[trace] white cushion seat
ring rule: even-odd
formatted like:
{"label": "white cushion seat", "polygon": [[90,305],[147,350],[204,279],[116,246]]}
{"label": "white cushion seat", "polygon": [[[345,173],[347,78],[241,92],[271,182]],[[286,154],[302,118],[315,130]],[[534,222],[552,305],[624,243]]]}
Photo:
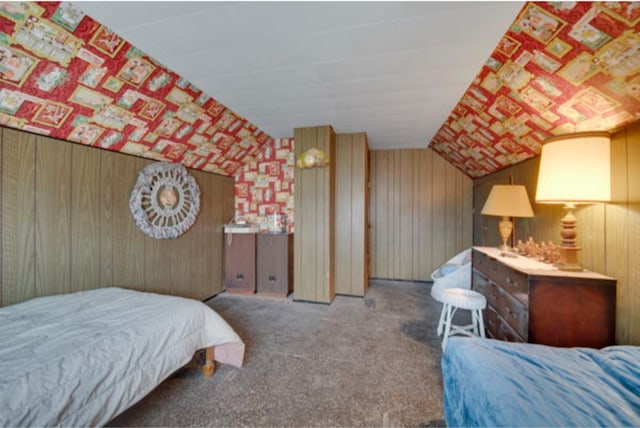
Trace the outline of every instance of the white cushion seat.
{"label": "white cushion seat", "polygon": [[455,307],[462,309],[470,310],[485,309],[487,302],[485,296],[473,290],[453,288],[451,289],[442,290],[441,294],[443,303],[447,303]]}

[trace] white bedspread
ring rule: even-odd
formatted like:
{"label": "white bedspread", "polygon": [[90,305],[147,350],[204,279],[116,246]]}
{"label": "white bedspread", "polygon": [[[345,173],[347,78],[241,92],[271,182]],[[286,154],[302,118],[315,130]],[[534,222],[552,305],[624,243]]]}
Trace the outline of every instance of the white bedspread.
{"label": "white bedspread", "polygon": [[241,366],[245,345],[228,324],[208,306],[195,300],[114,288],[103,288],[70,294],[39,298],[0,309],[0,426],[90,426],[103,425],[142,398],[173,372],[189,362],[196,350],[216,345],[216,361]]}

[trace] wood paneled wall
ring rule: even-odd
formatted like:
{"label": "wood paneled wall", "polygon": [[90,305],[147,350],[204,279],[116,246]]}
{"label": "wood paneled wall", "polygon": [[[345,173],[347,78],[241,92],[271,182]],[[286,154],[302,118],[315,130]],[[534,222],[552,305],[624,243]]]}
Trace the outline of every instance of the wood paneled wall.
{"label": "wood paneled wall", "polygon": [[295,128],[295,158],[312,147],[324,151],[329,160],[329,167],[303,169],[295,168],[295,218],[294,253],[294,298],[298,300],[330,303],[335,295],[335,170],[335,156],[336,136],[331,126]]}
{"label": "wood paneled wall", "polygon": [[337,134],[336,153],[335,157],[336,169],[336,261],[336,293],[345,295],[364,296],[368,286],[368,176],[368,150],[367,137],[365,133],[353,133],[349,134]]}
{"label": "wood paneled wall", "polygon": [[[612,203],[606,204],[605,217],[605,259],[604,272],[618,279],[616,332],[618,344],[640,345],[640,262],[640,191],[640,121],[613,135],[612,142]],[[602,227],[600,221],[591,227]]]}
{"label": "wood paneled wall", "polygon": [[[612,179],[612,203],[579,206],[575,212],[578,222],[578,245],[582,248],[579,254],[579,262],[587,269],[614,277],[618,282],[616,332],[617,344],[640,345],[640,266],[637,262],[640,258],[640,171],[640,122],[613,134],[611,145]],[[560,243],[560,220],[565,214],[561,205],[534,204],[539,158],[535,158],[512,167],[474,181],[475,228],[474,245],[496,246],[500,240],[497,228],[498,218],[479,215],[492,184],[505,183],[522,184],[526,186],[536,217],[529,219],[515,219],[515,238],[524,240],[531,236],[538,242],[551,240],[556,243]]]}
{"label": "wood paneled wall", "polygon": [[472,181],[430,149],[409,149],[370,151],[370,172],[371,190],[370,215],[371,277],[429,281],[431,272],[441,264],[472,244]]}
{"label": "wood paneled wall", "polygon": [[2,249],[0,263],[0,305],[5,306],[35,297],[101,287],[118,286],[134,289],[205,299],[222,290],[222,225],[233,216],[234,179],[192,170],[201,190],[201,206],[198,218],[192,229],[177,239],[155,240],[145,235],[136,227],[128,206],[130,193],[141,169],[152,161],[8,129],[0,128]]}

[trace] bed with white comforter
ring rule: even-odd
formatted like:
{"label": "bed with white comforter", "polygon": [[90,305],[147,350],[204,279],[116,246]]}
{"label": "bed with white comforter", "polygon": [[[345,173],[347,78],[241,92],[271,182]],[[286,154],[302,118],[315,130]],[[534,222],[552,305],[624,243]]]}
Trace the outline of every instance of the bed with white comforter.
{"label": "bed with white comforter", "polygon": [[104,288],[94,290],[39,298],[0,309],[0,426],[101,426],[141,399],[172,373],[190,361],[195,351],[214,346],[216,361],[241,366],[244,353],[244,344],[230,326],[208,306],[195,300],[116,288]]}

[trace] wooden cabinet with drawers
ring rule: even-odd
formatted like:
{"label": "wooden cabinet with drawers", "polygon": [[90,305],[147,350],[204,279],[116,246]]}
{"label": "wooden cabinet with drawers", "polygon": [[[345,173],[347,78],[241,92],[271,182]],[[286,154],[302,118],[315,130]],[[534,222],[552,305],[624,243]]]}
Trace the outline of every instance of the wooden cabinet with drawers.
{"label": "wooden cabinet with drawers", "polygon": [[484,313],[485,324],[490,337],[507,341],[526,342],[565,347],[581,346],[599,348],[615,344],[616,280],[593,272],[562,272],[550,265],[519,256],[513,257],[504,256],[499,249],[485,247],[473,247],[473,289],[485,295],[488,305]]}

